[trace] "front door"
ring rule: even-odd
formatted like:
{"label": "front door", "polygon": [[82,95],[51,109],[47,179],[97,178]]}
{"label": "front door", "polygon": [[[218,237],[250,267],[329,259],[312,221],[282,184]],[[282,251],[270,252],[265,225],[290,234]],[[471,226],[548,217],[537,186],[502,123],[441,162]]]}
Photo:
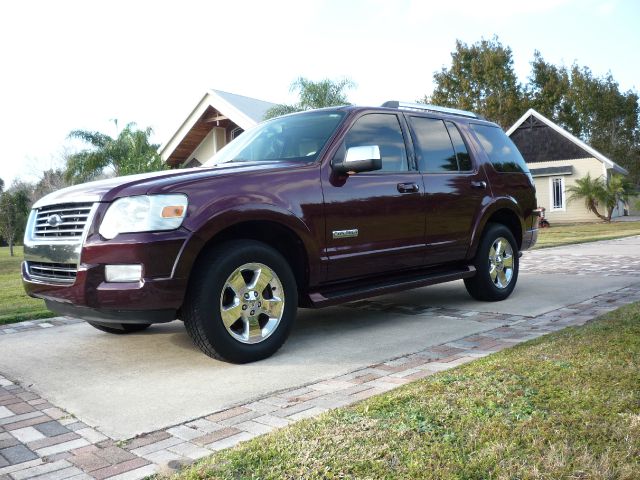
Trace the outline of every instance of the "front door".
{"label": "front door", "polygon": [[357,118],[345,136],[344,146],[338,154],[343,154],[349,147],[377,145],[381,153],[382,170],[355,174],[339,177],[328,172],[322,180],[325,206],[327,252],[329,257],[328,278],[331,281],[377,274],[419,266],[423,260],[425,219],[424,189],[421,174],[414,168],[405,144],[407,134],[398,115],[390,113],[367,113]]}

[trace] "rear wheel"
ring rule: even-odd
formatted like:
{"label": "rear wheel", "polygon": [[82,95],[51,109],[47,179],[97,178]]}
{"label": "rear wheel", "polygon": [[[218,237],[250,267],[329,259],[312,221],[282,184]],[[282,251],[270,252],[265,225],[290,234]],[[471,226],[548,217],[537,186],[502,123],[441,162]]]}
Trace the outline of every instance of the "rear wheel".
{"label": "rear wheel", "polygon": [[269,357],[278,350],[287,338],[293,324],[297,307],[297,289],[294,276],[286,260],[277,251],[261,242],[243,240],[223,244],[208,251],[199,260],[200,264],[192,276],[183,311],[186,329],[198,347],[207,355],[235,363],[246,363]]}
{"label": "rear wheel", "polygon": [[477,274],[471,278],[465,279],[465,285],[469,294],[477,300],[492,301],[498,301],[506,299],[512,292],[517,282],[519,268],[518,247],[512,233],[506,226],[499,224],[489,224],[480,242],[474,262]]}
{"label": "rear wheel", "polygon": [[152,324],[110,324],[109,326],[97,323],[91,322],[87,322],[92,326],[97,329],[101,331],[113,334],[124,334],[142,331],[149,327]]}

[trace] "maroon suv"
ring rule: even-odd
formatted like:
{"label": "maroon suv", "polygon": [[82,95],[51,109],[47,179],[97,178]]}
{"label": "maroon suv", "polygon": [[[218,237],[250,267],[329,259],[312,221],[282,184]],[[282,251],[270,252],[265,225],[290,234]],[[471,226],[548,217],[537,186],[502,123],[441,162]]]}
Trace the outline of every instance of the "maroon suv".
{"label": "maroon suv", "polygon": [[70,187],[46,196],[34,205],[25,234],[25,259],[22,270],[25,289],[31,296],[43,298],[52,312],[84,318],[94,327],[113,334],[139,331],[154,323],[182,319],[195,343],[209,356],[241,363],[265,358],[278,350],[291,330],[298,307],[321,307],[385,293],[460,279],[474,298],[492,301],[506,299],[516,286],[520,252],[534,245],[537,235],[536,199],[532,179],[518,150],[498,126],[472,113],[425,105],[388,102],[382,107],[337,107],[294,114],[267,121],[241,135],[202,167],[115,178]]}

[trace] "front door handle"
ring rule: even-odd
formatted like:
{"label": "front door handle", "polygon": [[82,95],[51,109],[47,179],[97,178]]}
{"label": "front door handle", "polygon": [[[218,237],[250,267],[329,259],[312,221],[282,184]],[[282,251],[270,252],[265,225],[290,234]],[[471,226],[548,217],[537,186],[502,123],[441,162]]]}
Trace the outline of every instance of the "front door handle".
{"label": "front door handle", "polygon": [[419,188],[418,184],[414,183],[400,183],[398,184],[397,185],[397,190],[401,193],[412,193],[419,192]]}
{"label": "front door handle", "polygon": [[486,189],[487,185],[488,184],[484,181],[472,181],[471,184],[472,188],[485,189]]}

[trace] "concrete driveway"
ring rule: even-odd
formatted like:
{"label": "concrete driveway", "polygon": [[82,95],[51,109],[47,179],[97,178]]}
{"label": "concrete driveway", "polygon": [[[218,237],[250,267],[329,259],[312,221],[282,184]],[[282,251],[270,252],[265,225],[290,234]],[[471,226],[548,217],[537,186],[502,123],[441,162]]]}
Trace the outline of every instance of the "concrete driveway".
{"label": "concrete driveway", "polygon": [[333,308],[323,311],[301,311],[295,330],[283,348],[272,358],[249,365],[233,365],[211,359],[200,352],[192,343],[181,322],[154,326],[143,333],[124,336],[115,336],[99,332],[85,323],[9,336],[1,340],[0,364],[4,373],[21,380],[46,398],[113,438],[123,439],[198,417],[277,391],[340,375],[368,365],[495,327],[495,323],[482,323],[467,319],[446,319],[422,315],[394,315],[391,319],[386,313],[344,308]]}
{"label": "concrete driveway", "polygon": [[251,365],[237,366],[209,359],[194,347],[180,322],[154,326],[145,332],[124,336],[108,335],[81,323],[0,336],[0,372],[112,439],[128,439],[142,433],[156,431],[279,392],[330,379],[435,346],[473,337],[528,318],[535,320],[575,304],[640,283],[640,236],[626,239],[527,252],[523,258],[520,279],[514,294],[506,301],[495,303],[476,302],[467,295],[461,281],[379,297],[334,308],[301,311],[292,335],[280,352],[272,358]]}

